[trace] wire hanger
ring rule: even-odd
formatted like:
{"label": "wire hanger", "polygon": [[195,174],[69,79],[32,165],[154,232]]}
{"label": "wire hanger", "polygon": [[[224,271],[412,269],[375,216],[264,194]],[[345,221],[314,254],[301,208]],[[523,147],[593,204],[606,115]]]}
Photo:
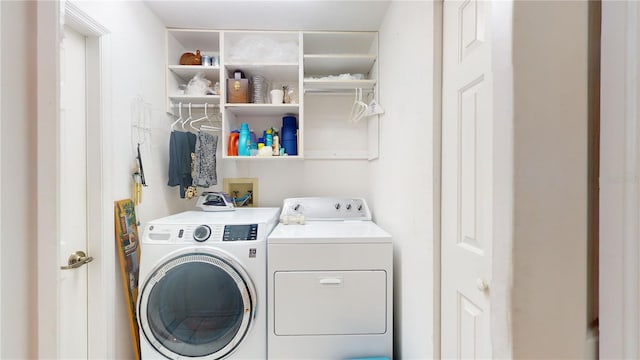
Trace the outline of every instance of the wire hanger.
{"label": "wire hanger", "polygon": [[355,97],[349,117],[348,121],[351,123],[356,123],[360,121],[364,116],[368,108],[368,105],[362,101],[362,88],[355,88]]}
{"label": "wire hanger", "polygon": [[132,146],[135,147],[135,144],[144,144],[151,141],[151,133],[150,123],[151,113],[151,105],[145,102],[143,98],[139,95],[132,100],[131,110]]}
{"label": "wire hanger", "polygon": [[[205,112],[206,118],[208,121],[209,119],[209,124],[202,124],[199,128],[199,130],[206,131],[220,131],[222,130],[220,126],[218,126],[214,125],[213,121],[208,115],[206,110],[207,104],[205,104]],[[219,108],[215,105],[213,105],[214,111],[214,116],[218,119],[220,114],[219,110],[215,111]],[[206,119],[204,118],[198,119],[201,120]]]}
{"label": "wire hanger", "polygon": [[188,118],[184,120],[181,124],[182,130],[184,131],[188,130],[185,127],[185,123],[186,123],[192,120],[191,103],[189,103],[189,114]]}
{"label": "wire hanger", "polygon": [[209,120],[209,117],[207,113],[208,104],[206,102],[204,105],[204,116],[201,117],[192,121],[191,120],[190,126],[193,130],[197,131],[199,130],[198,128],[194,126],[194,124],[203,120]]}
{"label": "wire hanger", "polygon": [[177,124],[182,121],[182,102],[180,102],[179,105],[179,114],[177,120],[176,120],[171,124],[170,129],[172,131],[174,131]]}

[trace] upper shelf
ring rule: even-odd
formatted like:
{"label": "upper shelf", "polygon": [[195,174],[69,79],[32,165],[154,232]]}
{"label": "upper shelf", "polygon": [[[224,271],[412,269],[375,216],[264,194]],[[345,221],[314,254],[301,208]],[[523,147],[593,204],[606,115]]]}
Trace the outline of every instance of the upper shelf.
{"label": "upper shelf", "polygon": [[248,78],[254,75],[262,75],[269,81],[287,81],[298,82],[299,68],[298,63],[272,63],[268,64],[262,63],[236,63],[232,64],[226,63],[224,66],[228,73],[229,78],[233,78],[233,72],[237,70],[242,70],[246,77]]}
{"label": "upper shelf", "polygon": [[[304,79],[303,84],[305,93],[328,93],[337,92],[344,93],[353,89],[374,90],[377,81],[369,78],[376,76],[375,68],[377,56],[377,34],[373,32],[304,32],[303,37],[303,67]],[[351,77],[342,74],[362,74],[362,77],[355,76],[351,78],[362,78],[369,80],[343,80]]]}
{"label": "upper shelf", "polygon": [[176,65],[180,64],[180,60],[182,55],[187,52],[191,53],[195,53],[199,50],[202,55],[219,56],[220,50],[220,31],[200,30],[168,29],[166,33],[167,61],[167,65]]}
{"label": "upper shelf", "polygon": [[203,96],[185,95],[179,94],[181,95],[172,95],[169,97],[174,107],[181,102],[184,106],[189,103],[200,104],[220,104],[220,95],[207,95]]}
{"label": "upper shelf", "polygon": [[337,90],[360,89],[365,89],[369,90],[374,88],[376,84],[376,80],[368,79],[370,80],[320,80],[304,79],[304,86],[305,92],[310,91],[326,91]]}
{"label": "upper shelf", "polygon": [[206,78],[212,80],[218,80],[219,78],[220,68],[218,67],[197,65],[169,65],[168,67],[170,71],[174,73],[185,81],[189,81],[195,74],[199,72],[203,72]]}
{"label": "upper shelf", "polygon": [[206,50],[219,49],[220,45],[220,32],[215,30],[178,29],[167,29],[167,34],[171,36],[177,43],[181,44],[182,48],[194,51],[197,49]]}
{"label": "upper shelf", "polygon": [[236,63],[297,63],[299,60],[299,46],[300,36],[299,32],[285,31],[229,31],[224,33],[223,51],[226,64]]}
{"label": "upper shelf", "polygon": [[304,32],[303,39],[304,54],[369,54],[373,55],[377,54],[377,35],[373,32]]}
{"label": "upper shelf", "polygon": [[366,54],[310,54],[304,56],[304,71],[305,75],[337,75],[345,73],[359,73],[368,75],[376,59],[376,55]]}
{"label": "upper shelf", "polygon": [[234,115],[248,116],[267,115],[265,116],[291,114],[298,115],[299,111],[299,106],[296,104],[243,104],[231,103],[229,104],[225,104],[225,109],[230,110]]}

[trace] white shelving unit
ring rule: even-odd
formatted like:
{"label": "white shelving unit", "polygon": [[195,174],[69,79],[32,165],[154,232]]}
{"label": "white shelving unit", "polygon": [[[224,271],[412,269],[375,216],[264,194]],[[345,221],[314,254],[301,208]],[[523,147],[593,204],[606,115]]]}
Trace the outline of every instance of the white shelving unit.
{"label": "white shelving unit", "polygon": [[[378,116],[370,117],[356,124],[346,123],[357,89],[361,89],[366,101],[377,98],[377,32],[237,31],[186,29],[167,29],[167,70],[166,81],[167,109],[174,114],[182,103],[182,112],[190,103],[192,110],[219,105],[222,116],[222,130],[220,134],[222,150],[222,158],[244,160],[348,159],[375,159],[378,155]],[[282,116],[295,115],[298,123],[298,155],[278,157],[246,157],[228,156],[227,151],[229,133],[246,121],[259,138],[265,128],[275,127],[279,132],[282,125]],[[271,87],[279,88],[284,85],[295,91],[294,103],[284,104],[227,103],[226,94],[227,79],[233,78],[235,70],[241,70],[247,79],[257,74],[263,76]],[[219,94],[202,96],[185,95],[182,89],[199,71],[213,84],[219,81]],[[180,65],[179,60],[182,53],[200,51],[202,55],[217,56],[219,66]],[[343,74],[359,75],[348,77]]]}
{"label": "white shelving unit", "polygon": [[167,111],[172,112],[175,105],[181,103],[198,107],[202,107],[206,104],[220,104],[220,95],[195,96],[184,94],[184,88],[195,75],[199,73],[203,73],[205,78],[211,81],[212,88],[220,79],[220,74],[221,70],[219,66],[185,65],[180,65],[180,57],[187,52],[195,53],[199,50],[202,55],[215,56],[219,58],[220,54],[220,32],[211,30],[167,29],[166,33],[167,65],[166,77]]}
{"label": "white shelving unit", "polygon": [[[294,104],[271,104],[268,90],[286,85],[297,91],[302,88],[300,75],[301,53],[300,49],[301,37],[300,32],[276,31],[225,31],[223,35],[222,58],[223,96],[223,134],[229,134],[232,130],[240,128],[241,123],[246,122],[259,139],[264,130],[272,127],[281,132],[283,115],[296,115],[299,129],[303,128],[304,121],[301,110],[303,106],[301,102]],[[225,99],[227,79],[233,78],[233,73],[239,69],[249,79],[256,74],[265,78],[267,89],[265,93],[265,103],[258,104],[252,103],[227,103]],[[276,160],[283,159],[290,160],[303,158],[303,131],[300,129],[298,137],[298,150],[295,156],[256,157],[236,156],[229,156],[225,151],[223,157],[242,160]],[[223,136],[222,147],[227,146],[228,140],[227,136]]]}
{"label": "white shelving unit", "polygon": [[[367,118],[355,124],[347,122],[356,94],[356,89],[360,89],[366,102],[377,98],[376,88],[377,84],[377,58],[378,54],[377,33],[373,32],[304,32],[303,37],[304,80],[303,81],[307,138],[305,153],[306,159],[374,159],[378,157],[379,117],[375,116]],[[338,111],[332,118],[322,114],[322,109],[330,106]],[[332,140],[329,147],[325,139],[330,137]],[[310,136],[312,132],[319,136]],[[325,129],[332,129],[330,133]]]}

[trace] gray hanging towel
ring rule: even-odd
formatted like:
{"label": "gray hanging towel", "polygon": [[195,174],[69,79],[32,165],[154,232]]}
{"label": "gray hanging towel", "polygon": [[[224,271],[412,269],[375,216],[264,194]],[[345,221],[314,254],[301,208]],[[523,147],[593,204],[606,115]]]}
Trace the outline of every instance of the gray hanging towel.
{"label": "gray hanging towel", "polygon": [[199,131],[196,142],[195,149],[194,173],[193,184],[194,186],[209,187],[213,185],[217,185],[216,160],[216,154],[218,139],[217,135],[208,133],[203,131]]}
{"label": "gray hanging towel", "polygon": [[187,132],[172,131],[170,137],[168,184],[170,186],[180,186],[180,197],[185,199],[185,189],[191,185],[193,181],[191,174],[191,166],[192,162],[191,155],[195,150],[196,136],[197,135]]}

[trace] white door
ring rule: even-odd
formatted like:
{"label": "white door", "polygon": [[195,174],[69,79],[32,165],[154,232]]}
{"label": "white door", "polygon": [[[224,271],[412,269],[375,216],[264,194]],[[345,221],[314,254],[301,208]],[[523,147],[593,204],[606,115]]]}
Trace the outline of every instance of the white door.
{"label": "white door", "polygon": [[[70,255],[80,251],[86,254],[88,248],[87,219],[87,102],[86,75],[86,37],[65,25],[60,57],[60,81],[61,87],[60,106],[60,185],[60,242],[59,263],[63,266],[67,265]],[[88,266],[92,265],[88,263],[77,267],[61,268],[59,289],[60,303],[60,323],[59,356],[63,359],[86,359],[88,355]]]}
{"label": "white door", "polygon": [[467,0],[463,1],[445,1],[443,7],[442,181],[442,230],[441,330],[441,354],[443,359],[492,359],[490,328],[490,283],[491,279],[493,168],[492,133],[493,129],[492,114],[493,89],[491,68],[490,1]]}
{"label": "white door", "polygon": [[[109,183],[103,179],[111,157],[103,150],[110,147],[109,140],[101,135],[110,133],[108,128],[110,115],[110,44],[107,30],[71,2],[38,1],[37,5],[38,19],[38,54],[50,54],[46,61],[39,61],[37,69],[37,94],[38,122],[37,131],[38,205],[37,210],[38,256],[38,312],[38,358],[54,359],[93,358],[99,359],[113,358],[113,338],[115,277],[113,263],[115,248],[113,244],[113,206]],[[69,255],[77,251],[84,251],[97,258],[92,262],[67,271],[60,267],[67,265]],[[60,28],[61,14],[66,25],[77,31]]]}

